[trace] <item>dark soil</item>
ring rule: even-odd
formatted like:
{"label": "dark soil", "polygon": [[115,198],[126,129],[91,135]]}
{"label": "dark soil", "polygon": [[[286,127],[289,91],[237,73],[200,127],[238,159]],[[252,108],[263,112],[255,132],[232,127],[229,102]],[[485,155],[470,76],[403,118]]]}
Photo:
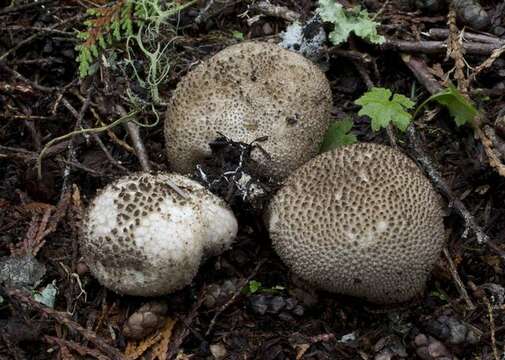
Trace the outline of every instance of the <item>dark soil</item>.
{"label": "dark soil", "polygon": [[[436,265],[425,293],[410,303],[388,308],[375,306],[347,297],[314,290],[292,276],[272,249],[258,209],[265,203],[244,204],[235,189],[220,184],[211,190],[227,195],[240,219],[240,233],[233,248],[221,256],[207,260],[191,285],[180,291],[154,300],[115,295],[98,284],[82,261],[78,245],[79,222],[86,205],[98,190],[120,176],[142,170],[131,140],[123,125],[94,136],[76,135],[52,146],[42,161],[42,179],[37,176],[36,160],[45,143],[72,131],[107,124],[118,118],[115,105],[129,106],[124,97],[127,86],[143,96],[130,74],[100,66],[97,72],[81,81],[78,71],[75,30],[82,30],[87,8],[104,5],[105,1],[56,0],[17,1],[13,4],[0,0],[0,260],[33,254],[46,271],[35,289],[40,291],[53,282],[58,290],[53,309],[34,301],[29,291],[17,290],[6,280],[0,287],[0,359],[116,359],[128,352],[130,358],[189,359],[457,359],[505,360],[505,179],[491,166],[482,143],[470,126],[457,127],[446,110],[416,119],[416,137],[452,194],[444,194],[447,206],[448,253],[455,270],[443,255]],[[399,51],[367,45],[355,37],[340,49],[345,53],[327,51],[327,75],[333,87],[335,119],[352,116],[357,140],[390,143],[386,131],[372,132],[368,118],[356,116],[359,109],[353,102],[372,84],[406,95],[414,94],[419,103],[430,95],[402,60]],[[241,32],[246,39],[269,40],[285,29],[288,21],[265,15],[249,26],[242,15],[247,9],[247,2],[227,0],[196,25],[195,18],[210,1],[201,1],[184,11],[179,18],[179,37],[174,41],[172,70],[160,89],[162,99],[168,100],[177,82],[195,63],[238,41],[231,32]],[[505,140],[505,122],[494,121],[504,114],[505,59],[499,58],[470,84],[469,95],[486,114],[484,122]],[[419,41],[430,28],[447,28],[447,10],[431,13],[409,12],[392,0],[380,13],[381,33],[396,39]],[[128,340],[122,331],[131,314],[150,301],[163,303],[167,310],[158,315],[176,323],[172,331],[154,330],[153,342]],[[139,131],[154,171],[171,169],[165,158],[162,123]],[[215,156],[202,166],[217,179],[237,158],[237,144],[221,138],[214,146]],[[436,75],[452,77],[454,62],[443,53],[417,53]],[[498,39],[505,26],[505,6],[500,1],[482,1],[492,21],[489,32]],[[478,244],[476,235],[453,206],[455,199],[460,199],[489,238],[488,243]],[[316,7],[315,1],[273,0],[272,4],[286,6],[307,20]],[[417,155],[404,133],[394,131],[398,145],[415,160]],[[472,68],[482,63],[489,55],[465,55],[465,59]],[[349,57],[349,49],[367,55],[372,61],[363,64]],[[146,109],[137,116],[138,122],[153,123],[154,115]],[[363,2],[372,12],[383,5],[371,0]],[[275,191],[275,185],[257,178],[267,191]],[[134,356],[134,351],[144,347],[143,355]],[[124,51],[118,44],[117,52],[124,57]],[[462,296],[461,287],[469,294]]]}

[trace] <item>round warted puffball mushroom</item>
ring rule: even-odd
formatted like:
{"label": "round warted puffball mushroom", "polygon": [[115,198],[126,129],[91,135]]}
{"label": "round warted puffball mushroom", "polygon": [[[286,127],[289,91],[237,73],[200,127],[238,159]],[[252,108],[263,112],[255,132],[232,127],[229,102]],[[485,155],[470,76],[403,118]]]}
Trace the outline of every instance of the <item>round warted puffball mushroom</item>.
{"label": "round warted puffball mushroom", "polygon": [[121,294],[144,296],[154,296],[168,293],[179,289],[190,283],[197,272],[203,257],[218,255],[231,245],[237,232],[237,222],[233,214],[224,201],[211,193],[197,182],[178,174],[137,174],[124,177],[104,188],[95,198],[90,205],[82,225],[81,247],[85,260],[93,274],[101,284]]}
{"label": "round warted puffball mushroom", "polygon": [[219,137],[219,133],[237,142],[250,143],[265,136],[269,139],[257,143],[266,151],[253,150],[252,157],[258,164],[258,174],[282,178],[316,155],[331,117],[332,97],[328,80],[319,68],[301,55],[284,49],[277,45],[267,43],[245,42],[226,48],[193,69],[180,81],[171,100],[166,116],[165,125],[168,159],[175,171],[183,173],[192,172],[197,162],[211,154],[209,143]]}
{"label": "round warted puffball mushroom", "polygon": [[429,181],[413,161],[398,150],[383,145],[363,143],[343,147],[322,154],[307,163],[293,173],[272,200],[267,213],[266,222],[275,250],[293,272],[310,283],[328,291],[360,297],[376,303],[399,303],[410,299],[423,291],[428,276],[445,242],[442,203]]}

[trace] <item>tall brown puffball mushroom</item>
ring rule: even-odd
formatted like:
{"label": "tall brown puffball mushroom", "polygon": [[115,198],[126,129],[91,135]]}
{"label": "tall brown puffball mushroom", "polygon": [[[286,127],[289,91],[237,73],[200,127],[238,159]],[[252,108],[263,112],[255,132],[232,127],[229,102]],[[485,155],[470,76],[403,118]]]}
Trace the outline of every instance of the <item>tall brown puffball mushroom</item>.
{"label": "tall brown puffball mushroom", "polygon": [[269,138],[259,143],[268,155],[259,149],[253,150],[252,157],[258,163],[257,170],[259,174],[282,178],[316,155],[325,132],[329,124],[332,99],[329,83],[319,68],[301,55],[284,49],[274,44],[250,42],[245,42],[224,49],[189,72],[178,84],[167,112],[165,124],[168,158],[174,170],[183,173],[192,172],[196,163],[210,154],[209,142],[215,140],[220,133],[235,141],[249,143],[264,137]]}
{"label": "tall brown puffball mushroom", "polygon": [[360,297],[376,303],[398,303],[407,301],[423,291],[428,276],[444,244],[444,232],[442,202],[429,181],[411,159],[398,150],[378,144],[362,143],[336,149],[322,154],[307,163],[293,173],[272,200],[266,216],[267,225],[275,250],[293,272],[310,283],[328,291]]}
{"label": "tall brown puffball mushroom", "polygon": [[123,177],[103,189],[92,201],[82,224],[80,242],[84,258],[92,273],[101,284],[121,294],[144,296],[162,295],[179,289],[191,283],[204,257],[218,255],[229,247],[233,241],[237,232],[237,222],[233,214],[224,201],[211,193],[197,182],[178,174],[136,174]]}

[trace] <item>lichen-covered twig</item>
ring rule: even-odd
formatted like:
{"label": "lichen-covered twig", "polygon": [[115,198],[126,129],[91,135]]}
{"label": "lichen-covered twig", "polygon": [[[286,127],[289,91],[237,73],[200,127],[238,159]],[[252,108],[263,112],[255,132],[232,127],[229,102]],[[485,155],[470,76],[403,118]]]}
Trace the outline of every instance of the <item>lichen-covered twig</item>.
{"label": "lichen-covered twig", "polygon": [[449,35],[447,41],[447,45],[446,62],[450,57],[454,62],[454,78],[457,83],[458,89],[463,95],[468,96],[469,88],[469,81],[465,74],[466,63],[464,57],[465,51],[462,40],[462,34],[459,30],[456,24],[456,12],[451,5],[451,8],[448,13],[448,17]]}
{"label": "lichen-covered twig", "polygon": [[298,20],[300,18],[300,14],[286,7],[272,4],[268,1],[260,1],[251,5],[250,9],[257,11],[265,15],[284,19],[285,20],[291,22]]}
{"label": "lichen-covered twig", "polygon": [[495,149],[493,143],[480,126],[483,122],[480,118],[474,128],[474,129],[482,144],[485,152],[488,158],[489,163],[501,176],[505,177],[505,163],[501,161],[499,155]]}
{"label": "lichen-covered twig", "polygon": [[505,43],[504,41],[500,48],[495,49],[489,57],[488,59],[487,59],[478,66],[475,69],[473,74],[472,75],[472,79],[475,79],[476,76],[484,70],[490,68],[497,59],[504,53],[505,53]]}
{"label": "lichen-covered twig", "polygon": [[484,125],[483,130],[486,135],[491,141],[495,150],[498,152],[500,157],[502,161],[505,161],[505,141],[501,137],[497,135],[495,130],[492,126],[486,125]]}
{"label": "lichen-covered twig", "polygon": [[411,124],[406,132],[409,140],[410,146],[416,156],[415,157],[421,165],[434,184],[449,200],[449,207],[452,207],[463,219],[465,223],[465,230],[463,234],[463,238],[467,236],[470,229],[475,233],[478,243],[481,244],[488,242],[489,238],[480,225],[478,225],[475,219],[460,199],[455,196],[449,188],[438,171],[433,164],[430,158],[422,150],[416,133],[415,126]]}

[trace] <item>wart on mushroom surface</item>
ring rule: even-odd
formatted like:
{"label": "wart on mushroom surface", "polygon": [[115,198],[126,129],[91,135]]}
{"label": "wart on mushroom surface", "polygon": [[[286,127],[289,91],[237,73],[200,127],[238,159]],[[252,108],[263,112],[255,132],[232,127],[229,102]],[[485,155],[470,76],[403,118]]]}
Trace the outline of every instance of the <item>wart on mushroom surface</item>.
{"label": "wart on mushroom surface", "polygon": [[284,49],[277,45],[265,43],[246,42],[224,49],[192,70],[179,82],[167,112],[165,124],[168,158],[175,170],[184,173],[192,172],[197,162],[210,154],[209,144],[221,133],[232,140],[249,144],[259,138],[268,137],[261,145],[269,157],[259,150],[253,151],[252,158],[258,162],[258,171],[262,174],[282,178],[317,154],[319,146],[329,123],[332,99],[329,83],[319,68],[301,55]]}
{"label": "wart on mushroom surface", "polygon": [[[198,183],[179,174],[137,174],[124,177],[109,185],[99,193],[90,205],[82,226],[81,247],[87,263],[94,276],[105,286],[119,293],[142,296],[153,296],[171,292],[179,289],[190,283],[198,270],[202,257],[216,255],[220,253],[230,246],[237,232],[237,223],[235,217],[224,201],[212,194]],[[187,196],[181,196],[181,189]]]}
{"label": "wart on mushroom surface", "polygon": [[432,267],[439,255],[445,240],[441,199],[428,180],[414,162],[398,150],[383,145],[362,143],[338,148],[314,158],[292,174],[270,204],[266,220],[275,250],[294,273],[313,284],[325,290],[364,298],[375,303],[398,303],[408,300],[422,292]]}

